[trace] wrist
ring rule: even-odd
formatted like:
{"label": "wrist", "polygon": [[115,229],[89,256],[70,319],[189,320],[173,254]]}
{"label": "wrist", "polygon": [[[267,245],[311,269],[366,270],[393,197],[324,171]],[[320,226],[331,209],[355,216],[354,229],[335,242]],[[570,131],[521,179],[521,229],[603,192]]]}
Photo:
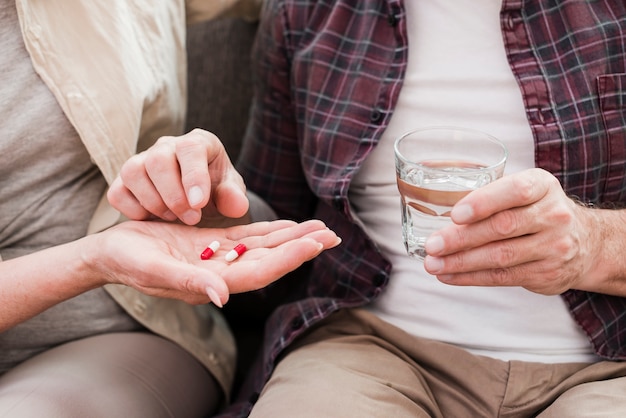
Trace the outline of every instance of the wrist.
{"label": "wrist", "polygon": [[588,233],[583,244],[587,260],[580,284],[579,289],[594,292],[622,296],[626,296],[626,265],[623,255],[623,239],[626,235],[626,228],[622,227],[626,224],[626,214],[624,210],[602,209],[592,207],[580,208]]}
{"label": "wrist", "polygon": [[102,242],[103,236],[106,232],[101,232],[96,234],[86,236],[74,242],[78,249],[78,255],[74,269],[87,286],[91,288],[96,288],[109,283],[106,265],[107,252]]}

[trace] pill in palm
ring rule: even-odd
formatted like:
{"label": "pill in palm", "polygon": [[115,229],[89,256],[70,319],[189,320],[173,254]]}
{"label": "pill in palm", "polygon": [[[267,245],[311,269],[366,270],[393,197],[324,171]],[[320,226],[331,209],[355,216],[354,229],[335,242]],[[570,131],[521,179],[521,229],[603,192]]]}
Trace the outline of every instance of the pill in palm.
{"label": "pill in palm", "polygon": [[225,259],[227,262],[233,261],[246,251],[247,249],[245,245],[240,243],[236,245],[233,249],[226,254]]}
{"label": "pill in palm", "polygon": [[201,253],[200,258],[203,260],[207,260],[212,257],[219,248],[220,247],[220,243],[218,241],[214,241]]}

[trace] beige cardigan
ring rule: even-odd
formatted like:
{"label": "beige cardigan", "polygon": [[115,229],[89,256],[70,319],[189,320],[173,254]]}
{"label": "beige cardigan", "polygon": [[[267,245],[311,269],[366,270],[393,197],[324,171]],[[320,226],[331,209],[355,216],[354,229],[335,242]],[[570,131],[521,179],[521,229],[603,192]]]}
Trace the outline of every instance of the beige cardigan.
{"label": "beige cardigan", "polygon": [[[77,131],[91,156],[109,183],[114,179],[124,162],[133,154],[150,146],[159,136],[181,134],[186,110],[186,53],[185,46],[186,24],[235,12],[253,19],[258,12],[260,0],[172,0],[162,1],[140,0],[66,0],[59,2],[40,0],[16,0],[24,41],[36,71],[51,90],[68,118]],[[180,344],[200,360],[214,375],[228,396],[233,380],[236,354],[234,340],[219,311],[211,305],[194,307],[178,301],[150,297],[122,285],[107,285],[106,289],[127,312],[152,331]],[[89,228],[90,233],[100,231],[120,221],[120,214],[110,207],[104,195]]]}

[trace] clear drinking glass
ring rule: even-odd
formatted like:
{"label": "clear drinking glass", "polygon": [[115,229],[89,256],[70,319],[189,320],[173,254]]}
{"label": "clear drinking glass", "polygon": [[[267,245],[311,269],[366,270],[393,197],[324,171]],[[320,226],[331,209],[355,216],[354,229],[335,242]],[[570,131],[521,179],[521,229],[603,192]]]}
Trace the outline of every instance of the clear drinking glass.
{"label": "clear drinking glass", "polygon": [[422,259],[426,256],[424,245],[427,238],[435,231],[451,223],[450,212],[455,203],[471,191],[489,183],[502,176],[507,156],[507,150],[503,143],[491,135],[480,131],[456,127],[427,127],[407,132],[397,139],[394,145],[397,185],[401,196],[402,210],[402,230],[405,246],[409,256]]}

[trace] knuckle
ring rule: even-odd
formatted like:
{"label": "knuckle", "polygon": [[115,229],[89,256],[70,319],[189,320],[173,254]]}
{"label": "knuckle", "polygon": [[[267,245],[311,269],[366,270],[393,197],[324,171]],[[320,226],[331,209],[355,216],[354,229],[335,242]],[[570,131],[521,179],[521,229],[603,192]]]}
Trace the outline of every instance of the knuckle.
{"label": "knuckle", "polygon": [[535,189],[535,182],[532,177],[521,176],[513,178],[513,182],[512,187],[514,191],[517,195],[522,201],[528,201],[532,200],[534,195]]}
{"label": "knuckle", "polygon": [[446,269],[452,271],[456,272],[465,271],[465,266],[466,264],[462,253],[458,254],[455,254],[447,256],[445,261]]}
{"label": "knuckle", "polygon": [[554,225],[567,226],[571,225],[575,220],[574,214],[568,207],[560,205],[554,206],[550,218],[549,216],[550,223]]}
{"label": "knuckle", "polygon": [[140,206],[151,213],[157,215],[161,214],[164,210],[163,205],[156,199],[151,198],[150,196],[145,196],[147,197],[142,197],[139,201]]}
{"label": "knuckle", "polygon": [[463,253],[446,257],[446,267],[450,269],[450,271],[458,272],[467,271],[467,263],[464,257],[463,258]]}
{"label": "knuckle", "polygon": [[158,172],[163,170],[167,167],[167,163],[170,159],[170,155],[168,151],[167,147],[157,147],[152,148],[151,152],[147,153],[144,158],[145,160],[145,166],[148,172]]}
{"label": "knuckle", "polygon": [[143,161],[145,156],[142,154],[137,154],[130,157],[122,166],[120,172],[120,177],[123,181],[127,181],[135,177],[139,172],[143,171],[144,165]]}
{"label": "knuckle", "polygon": [[168,207],[176,213],[182,212],[188,208],[188,204],[187,199],[184,194],[180,191],[170,191],[162,195],[162,198],[166,205]]}
{"label": "knuckle", "polygon": [[198,140],[194,137],[182,137],[177,140],[175,144],[176,154],[188,154],[195,153],[202,146]]}
{"label": "knuckle", "polygon": [[166,135],[159,138],[158,139],[155,143],[156,146],[159,146],[171,143],[172,142],[175,140],[175,137]]}
{"label": "knuckle", "polygon": [[[211,132],[208,131],[200,128],[195,128],[191,131],[189,136],[198,136],[208,140],[213,140],[217,139],[217,136]],[[183,136],[186,137],[188,136]]]}
{"label": "knuckle", "polygon": [[502,269],[513,265],[516,258],[516,252],[513,246],[506,242],[502,242],[493,250],[489,253],[491,258],[490,262],[495,266],[500,269]]}
{"label": "knuckle", "polygon": [[509,283],[509,276],[510,278],[509,270],[505,268],[495,268],[490,271],[490,278],[494,286],[507,286]]}
{"label": "knuckle", "polygon": [[556,240],[552,243],[552,247],[556,254],[556,259],[563,263],[574,258],[577,253],[579,248],[579,244],[576,239],[569,235],[560,238]]}
{"label": "knuckle", "polygon": [[506,210],[498,213],[493,216],[489,219],[491,231],[495,234],[501,238],[505,238],[514,235],[515,231],[518,229],[519,225],[518,219],[515,211],[510,210]]}
{"label": "knuckle", "polygon": [[546,171],[542,170],[544,174],[547,178],[548,185],[556,188],[561,189],[561,186],[560,182],[555,176],[550,173]]}
{"label": "knuckle", "polygon": [[121,199],[121,195],[120,188],[117,184],[114,183],[107,191],[107,200],[114,206],[120,203]]}
{"label": "knuckle", "polygon": [[170,140],[158,142],[149,149],[143,152],[144,157],[144,165],[148,168],[153,169],[158,169],[161,165],[170,161],[173,157],[175,149],[175,143]]}
{"label": "knuckle", "polygon": [[461,248],[465,248],[468,244],[469,237],[467,233],[464,232],[465,228],[454,228],[449,232],[447,233],[451,234],[451,237],[453,242],[458,242]]}
{"label": "knuckle", "polygon": [[177,138],[175,145],[177,153],[183,153],[196,152],[200,148],[204,148],[208,145],[219,141],[216,135],[208,131],[199,128],[195,128],[186,135]]}

